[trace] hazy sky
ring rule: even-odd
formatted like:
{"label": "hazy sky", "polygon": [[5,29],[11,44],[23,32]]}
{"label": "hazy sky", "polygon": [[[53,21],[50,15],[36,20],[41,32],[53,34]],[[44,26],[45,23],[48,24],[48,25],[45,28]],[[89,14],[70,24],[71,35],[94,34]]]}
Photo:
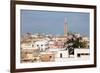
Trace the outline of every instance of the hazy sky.
{"label": "hazy sky", "polygon": [[89,13],[84,13],[80,12],[82,13],[76,12],[56,12],[46,11],[42,11],[26,10],[21,10],[21,32],[24,33],[28,32],[35,33],[39,32],[39,33],[54,34],[63,34],[64,32],[64,20],[66,16],[67,20],[68,30],[70,32],[78,32],[82,34],[84,34],[88,36],[89,36],[89,23],[90,25],[89,20],[90,20],[89,17]]}

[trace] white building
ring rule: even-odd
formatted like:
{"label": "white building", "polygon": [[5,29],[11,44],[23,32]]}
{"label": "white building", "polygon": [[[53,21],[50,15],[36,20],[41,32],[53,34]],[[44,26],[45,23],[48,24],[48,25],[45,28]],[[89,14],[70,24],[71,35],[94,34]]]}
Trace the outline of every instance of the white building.
{"label": "white building", "polygon": [[80,33],[75,33],[74,35],[78,38],[81,36]]}
{"label": "white building", "polygon": [[44,40],[40,40],[42,41],[36,41],[34,44],[34,48],[37,48],[41,50],[39,51],[46,51],[47,48],[48,50],[48,41]]}
{"label": "white building", "polygon": [[22,45],[21,43],[21,48],[24,49],[33,49],[33,47],[31,43],[23,43]]}
{"label": "white building", "polygon": [[90,53],[90,49],[80,48],[75,48],[74,53],[74,57],[77,58],[85,58],[89,57]]}
{"label": "white building", "polygon": [[67,50],[63,50],[61,51],[57,51],[56,55],[55,53],[56,58],[68,58],[68,51]]}
{"label": "white building", "polygon": [[65,50],[65,48],[61,48],[55,49],[56,48],[52,49],[52,48],[48,50],[51,51],[55,53],[55,58],[68,58],[68,50]]}

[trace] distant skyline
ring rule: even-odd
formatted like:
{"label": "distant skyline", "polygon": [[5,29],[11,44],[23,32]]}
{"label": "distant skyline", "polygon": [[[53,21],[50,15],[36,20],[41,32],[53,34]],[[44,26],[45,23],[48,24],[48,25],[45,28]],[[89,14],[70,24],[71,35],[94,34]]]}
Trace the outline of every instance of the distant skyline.
{"label": "distant skyline", "polygon": [[78,32],[82,35],[84,35],[89,36],[90,32],[89,34],[89,23],[90,25],[89,21],[90,23],[89,19],[90,21],[89,16],[90,16],[89,13],[75,12],[63,12],[47,11],[43,11],[27,10],[21,10],[21,33],[28,33],[26,32],[34,33],[39,33],[54,34],[59,34],[63,35],[64,33],[64,20],[66,16],[67,20],[67,24],[68,32]]}

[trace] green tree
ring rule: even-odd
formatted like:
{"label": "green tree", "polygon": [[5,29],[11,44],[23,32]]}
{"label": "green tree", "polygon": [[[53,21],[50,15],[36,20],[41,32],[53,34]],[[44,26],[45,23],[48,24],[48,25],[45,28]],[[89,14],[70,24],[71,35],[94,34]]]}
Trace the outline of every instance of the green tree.
{"label": "green tree", "polygon": [[[73,39],[68,39],[64,44],[65,47],[67,44],[67,49],[68,47],[79,48],[86,48],[87,46],[87,41],[81,41],[82,39],[82,37],[77,38],[75,37],[71,38]],[[71,44],[71,45],[70,46],[70,44]]]}

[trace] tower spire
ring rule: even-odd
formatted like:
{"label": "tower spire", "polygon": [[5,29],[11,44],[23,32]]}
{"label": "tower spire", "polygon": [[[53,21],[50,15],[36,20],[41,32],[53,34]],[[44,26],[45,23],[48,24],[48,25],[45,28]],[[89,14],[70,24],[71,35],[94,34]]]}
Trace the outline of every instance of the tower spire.
{"label": "tower spire", "polygon": [[64,23],[64,36],[67,36],[67,18],[65,16]]}

